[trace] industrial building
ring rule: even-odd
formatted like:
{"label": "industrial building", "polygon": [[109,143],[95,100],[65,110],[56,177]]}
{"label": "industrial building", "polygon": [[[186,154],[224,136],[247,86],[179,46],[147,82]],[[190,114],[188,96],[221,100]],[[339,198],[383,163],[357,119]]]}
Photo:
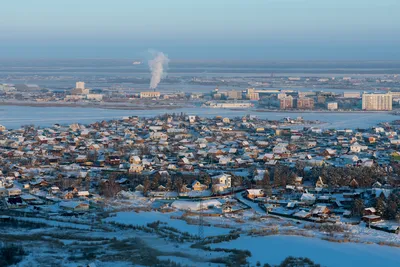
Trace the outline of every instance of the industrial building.
{"label": "industrial building", "polygon": [[160,98],[161,95],[160,92],[148,91],[144,92],[140,92],[140,98]]}

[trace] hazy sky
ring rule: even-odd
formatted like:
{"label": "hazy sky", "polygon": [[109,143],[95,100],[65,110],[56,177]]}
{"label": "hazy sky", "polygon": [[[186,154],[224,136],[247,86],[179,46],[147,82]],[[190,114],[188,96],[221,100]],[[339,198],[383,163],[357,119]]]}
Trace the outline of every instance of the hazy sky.
{"label": "hazy sky", "polygon": [[148,48],[158,49],[168,54],[171,58],[188,59],[269,59],[273,60],[304,59],[365,59],[400,60],[400,0],[207,0],[70,0],[66,1],[44,0],[5,0],[1,3],[0,30],[0,57],[66,57],[79,58],[86,57],[109,58],[113,57],[120,58],[141,56]]}

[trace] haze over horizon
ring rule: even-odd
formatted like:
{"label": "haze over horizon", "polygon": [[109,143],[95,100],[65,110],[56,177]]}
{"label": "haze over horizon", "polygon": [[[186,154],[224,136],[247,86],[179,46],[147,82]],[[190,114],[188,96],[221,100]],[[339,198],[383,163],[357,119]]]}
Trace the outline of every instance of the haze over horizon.
{"label": "haze over horizon", "polygon": [[399,60],[400,30],[400,1],[392,0],[354,0],[350,2],[343,0],[329,1],[309,0],[219,1],[205,0],[196,2],[175,0],[163,1],[135,1],[117,0],[113,1],[73,0],[63,3],[47,0],[36,1],[9,1],[2,4],[4,12],[0,18],[0,58],[142,58],[150,47],[165,52],[171,58],[178,60],[367,60]]}

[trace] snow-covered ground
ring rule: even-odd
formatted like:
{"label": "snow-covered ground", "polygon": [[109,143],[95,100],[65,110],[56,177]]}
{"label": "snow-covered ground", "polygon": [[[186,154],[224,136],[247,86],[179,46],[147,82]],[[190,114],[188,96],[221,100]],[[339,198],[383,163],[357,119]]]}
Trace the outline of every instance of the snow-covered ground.
{"label": "snow-covered ground", "polygon": [[213,199],[209,199],[211,200],[206,200],[201,202],[199,201],[194,201],[178,200],[174,201],[170,206],[179,210],[198,211],[202,209],[204,209],[204,207],[221,207],[221,205],[222,205],[220,201]]}
{"label": "snow-covered ground", "polygon": [[[196,213],[183,211],[188,207],[195,211],[200,203],[187,200],[171,201],[154,201],[138,196],[127,199],[118,199],[107,203],[107,210],[112,213],[106,219],[94,212],[83,215],[76,218],[59,216],[29,217],[13,217],[20,221],[35,222],[44,224],[43,228],[23,226],[13,230],[2,229],[1,233],[14,235],[28,245],[29,256],[23,261],[28,264],[37,259],[36,263],[45,262],[56,253],[66,266],[77,266],[70,263],[88,263],[79,259],[74,260],[69,258],[82,248],[94,249],[99,257],[112,252],[124,256],[123,246],[110,250],[109,245],[135,238],[142,240],[146,246],[155,249],[160,260],[170,259],[184,265],[195,266],[217,266],[207,263],[212,259],[229,257],[230,253],[221,251],[211,251],[190,247],[197,240],[181,241],[152,232],[146,232],[139,229],[134,230],[130,227],[122,227],[111,222],[128,225],[146,226],[147,224],[159,221],[180,231],[198,235],[199,227],[195,224],[198,220]],[[204,216],[204,236],[226,235],[234,228],[241,234],[238,239],[228,242],[212,244],[212,248],[227,248],[251,251],[252,256],[248,259],[253,267],[258,261],[262,263],[278,264],[288,256],[307,257],[324,266],[400,266],[400,248],[381,245],[377,243],[400,244],[400,235],[388,233],[367,228],[364,224],[356,225],[339,225],[344,230],[330,234],[319,228],[319,224],[267,215],[257,204],[242,197],[238,192],[235,197],[250,207],[237,213],[224,213],[214,217]],[[346,234],[346,239],[359,243],[339,243],[324,241],[323,238],[345,239]],[[227,200],[222,198],[205,201],[202,206],[214,203],[224,204]],[[106,266],[109,259],[103,257],[97,266]],[[45,252],[36,242],[48,242]],[[165,204],[175,203],[175,209],[164,209]],[[66,245],[71,251],[63,251]],[[156,210],[167,211],[175,211],[163,213]],[[101,218],[103,223],[98,223]],[[125,262],[120,262],[123,267]],[[35,240],[39,236],[41,240]]]}
{"label": "snow-covered ground", "polygon": [[242,236],[236,240],[210,245],[214,248],[224,248],[248,250],[253,254],[249,260],[252,265],[255,265],[258,260],[262,263],[278,264],[288,256],[307,257],[315,262],[328,267],[332,266],[351,267],[357,266],[370,267],[380,266],[391,267],[396,267],[400,266],[400,248],[384,246],[373,244],[345,243],[338,243],[330,242],[314,238],[309,238],[294,236],[272,236],[260,237]]}
{"label": "snow-covered ground", "polygon": [[242,192],[238,192],[240,193],[236,193],[235,196],[236,198],[252,208],[257,214],[265,214],[265,211],[261,209],[258,205],[258,203],[253,202],[246,199],[242,196]]}
{"label": "snow-covered ground", "polygon": [[[235,196],[253,209],[245,212],[240,216],[245,220],[241,225],[241,229],[259,229],[268,225],[270,226],[275,225],[280,230],[280,234],[284,235],[286,230],[294,231],[298,232],[301,231],[308,236],[313,236],[321,238],[327,237],[326,233],[322,233],[315,229],[304,229],[308,226],[312,225],[312,223],[294,219],[278,217],[274,215],[267,218],[262,218],[267,214],[258,205],[258,204],[242,197],[240,193]],[[375,243],[386,242],[400,245],[400,235],[372,229],[366,227],[365,223],[361,223],[358,225],[341,224],[341,226],[345,228],[351,236],[351,239],[363,243]],[[239,227],[238,224],[232,221],[225,221],[224,223],[233,227]],[[258,216],[261,220],[246,220],[246,218],[254,218]]]}
{"label": "snow-covered ground", "polygon": [[46,224],[50,226],[63,228],[82,229],[88,230],[91,229],[91,226],[77,223],[64,222],[47,219],[43,218],[25,217],[15,217],[13,218],[19,221],[24,221],[28,222],[41,223]]}
{"label": "snow-covered ground", "polygon": [[[132,225],[146,226],[146,224],[151,223],[158,221],[166,223],[170,226],[175,228],[183,232],[187,232],[193,235],[198,235],[198,225],[188,225],[185,221],[177,219],[172,219],[171,216],[179,216],[183,213],[173,212],[175,213],[162,213],[153,211],[151,212],[117,212],[114,217],[110,217],[104,220],[107,222],[115,222],[123,224]],[[230,229],[204,226],[204,236],[210,236],[223,235],[229,233]]]}
{"label": "snow-covered ground", "polygon": [[[152,210],[137,212],[117,212],[104,220],[101,224],[90,227],[91,217],[82,217],[74,219],[70,222],[61,222],[59,217],[45,218],[18,217],[19,220],[43,223],[48,227],[29,229],[21,228],[11,231],[3,228],[3,233],[13,233],[19,238],[32,235],[33,237],[40,236],[41,240],[27,238],[23,244],[30,244],[28,250],[30,254],[24,261],[28,267],[31,262],[39,263],[48,260],[56,253],[65,266],[78,266],[71,263],[82,263],[82,260],[70,260],[70,256],[75,254],[75,249],[84,247],[96,249],[99,256],[113,252],[119,255],[124,255],[120,248],[113,250],[101,243],[112,244],[114,238],[120,241],[139,238],[148,246],[160,252],[158,258],[162,260],[168,259],[191,266],[217,266],[207,263],[211,259],[228,257],[229,253],[218,251],[210,251],[191,247],[192,241],[182,242],[166,239],[154,233],[148,233],[111,224],[108,222],[117,222],[123,224],[144,226],[149,223],[160,221],[183,232],[188,232],[194,235],[198,235],[198,226],[189,224],[185,221],[177,218],[183,215],[184,211],[178,211],[163,213]],[[255,209],[249,209],[237,214],[227,214],[221,217],[204,217],[204,222],[213,226],[204,226],[205,236],[212,236],[226,234],[232,229],[241,229],[241,235],[238,239],[228,242],[211,244],[211,248],[231,248],[251,251],[252,255],[249,259],[251,266],[255,266],[257,262],[273,264],[278,264],[288,256],[307,257],[324,266],[400,266],[400,248],[374,244],[356,243],[337,243],[321,240],[328,235],[316,229],[303,228],[307,222],[297,223],[293,221],[277,217],[265,216],[255,203],[248,203]],[[379,242],[384,241],[399,243],[400,235],[396,235],[369,229],[364,226],[349,226],[352,234],[352,239],[361,242]],[[272,229],[277,229],[276,235],[266,236],[260,236]],[[288,229],[293,232],[289,234],[304,234],[311,237],[305,237],[288,235]],[[102,262],[97,266],[106,266],[107,258],[102,258]],[[185,217],[196,222],[197,216],[192,215]],[[36,242],[50,242],[46,245],[38,246]],[[62,249],[66,246],[74,250],[66,252]],[[54,241],[58,241],[56,246],[52,245]],[[126,263],[121,262],[121,267]],[[334,234],[340,236],[340,232]]]}

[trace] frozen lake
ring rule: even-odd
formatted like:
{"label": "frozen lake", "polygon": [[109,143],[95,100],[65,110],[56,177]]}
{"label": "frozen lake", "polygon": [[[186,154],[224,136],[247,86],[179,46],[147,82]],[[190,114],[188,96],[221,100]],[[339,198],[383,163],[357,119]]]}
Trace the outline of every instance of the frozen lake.
{"label": "frozen lake", "polygon": [[373,267],[377,266],[394,267],[400,266],[400,248],[391,247],[385,246],[354,243],[335,243],[322,240],[315,238],[309,238],[294,236],[278,236],[256,237],[243,236],[238,239],[231,241],[228,243],[213,244],[212,247],[248,250],[253,254],[249,260],[252,266],[255,266],[257,262],[273,264],[278,264],[288,256],[306,257],[323,266],[332,267],[340,266],[345,267],[361,266],[366,267]]}
{"label": "frozen lake", "polygon": [[32,124],[43,127],[50,126],[56,123],[65,124],[78,123],[87,124],[102,120],[119,119],[125,116],[144,116],[148,117],[168,113],[178,113],[183,112],[189,115],[195,115],[209,117],[217,116],[217,115],[229,117],[243,116],[249,114],[255,115],[260,118],[267,118],[273,120],[278,120],[287,117],[295,118],[301,116],[307,120],[317,120],[327,122],[320,127],[327,128],[367,128],[375,125],[381,122],[387,122],[400,118],[385,112],[379,113],[356,112],[358,113],[310,112],[295,113],[293,112],[258,112],[254,110],[235,110],[223,109],[201,108],[187,108],[171,110],[123,110],[92,108],[70,107],[40,107],[18,106],[0,106],[0,123],[8,128],[18,128],[22,125]]}
{"label": "frozen lake", "polygon": [[[178,216],[182,214],[174,214],[155,212],[138,212],[140,213],[132,212],[118,212],[115,217],[110,217],[104,220],[110,222],[115,222],[124,224],[133,225],[145,226],[150,223],[158,221],[168,224],[168,226],[173,227],[183,232],[188,232],[189,234],[196,235],[198,234],[198,225],[188,225],[185,221],[177,219],[171,219],[171,215]],[[204,226],[204,236],[211,236],[224,235],[229,233],[230,229],[220,228],[209,226]]]}
{"label": "frozen lake", "polygon": [[[228,242],[213,244],[209,245],[214,248],[224,248],[244,250],[249,250],[252,255],[249,259],[251,266],[255,266],[258,261],[262,264],[267,263],[273,265],[278,264],[288,256],[303,257],[307,257],[322,266],[333,267],[339,266],[344,267],[362,266],[367,267],[381,266],[390,267],[400,266],[400,248],[373,244],[328,242],[317,238],[309,238],[298,236],[260,236],[254,237],[245,235],[241,235],[238,239]],[[124,224],[139,225],[144,225],[156,221],[160,221],[166,223],[170,226],[194,235],[198,235],[198,225],[188,225],[185,221],[170,218],[172,215],[176,216],[180,216],[180,212],[171,214],[167,213],[151,212],[118,212],[113,216],[105,219],[106,222],[116,222]],[[204,235],[209,236],[228,234],[229,229],[204,226]]]}

